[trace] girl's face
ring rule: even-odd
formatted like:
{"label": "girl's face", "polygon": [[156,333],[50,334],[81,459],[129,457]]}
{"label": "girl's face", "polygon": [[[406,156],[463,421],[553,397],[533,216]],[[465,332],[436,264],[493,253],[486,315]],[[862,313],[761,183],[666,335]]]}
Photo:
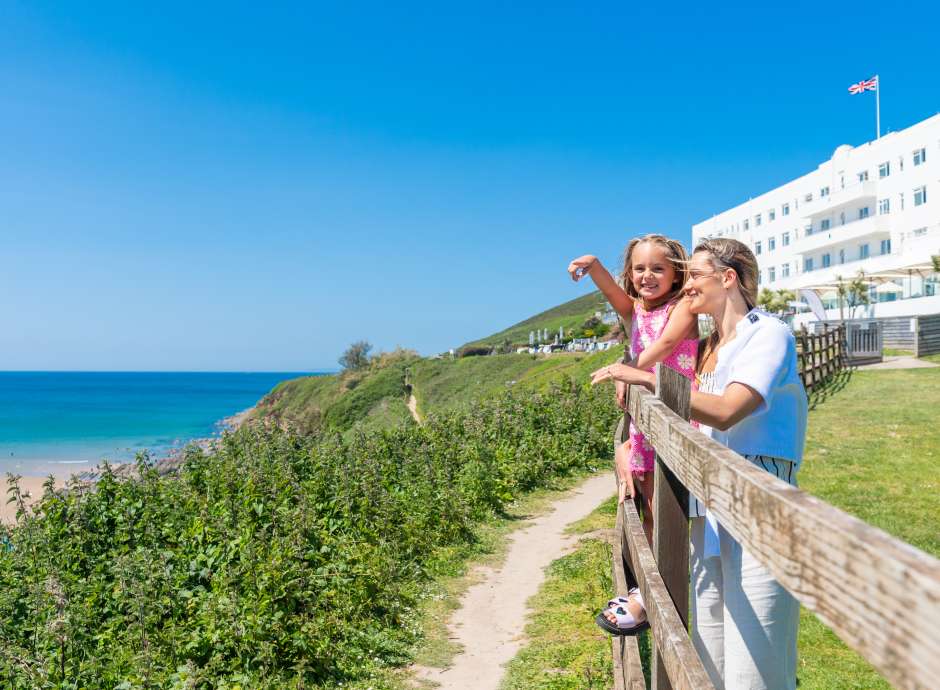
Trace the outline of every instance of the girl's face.
{"label": "girl's face", "polygon": [[693,254],[688,266],[688,278],[683,291],[689,301],[690,311],[694,314],[718,314],[726,298],[726,292],[723,272],[717,271],[711,260],[711,255],[707,252],[698,252]]}
{"label": "girl's face", "polygon": [[648,242],[641,242],[635,246],[631,254],[631,262],[630,277],[632,284],[638,295],[646,301],[654,302],[668,295],[675,287],[676,271],[665,250],[662,246]]}

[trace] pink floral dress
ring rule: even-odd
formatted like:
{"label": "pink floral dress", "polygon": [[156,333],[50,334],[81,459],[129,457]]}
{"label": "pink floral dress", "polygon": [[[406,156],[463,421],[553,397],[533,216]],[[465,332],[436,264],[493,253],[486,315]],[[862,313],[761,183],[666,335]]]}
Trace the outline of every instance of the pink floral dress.
{"label": "pink floral dress", "polygon": [[[661,336],[665,328],[672,310],[677,305],[677,300],[671,300],[649,311],[645,310],[638,300],[635,304],[632,320],[630,355],[634,359]],[[629,460],[631,473],[640,474],[653,471],[655,455],[654,450],[645,437],[630,421],[630,440],[631,446]],[[698,339],[684,339],[677,346],[661,363],[670,367],[694,381],[698,343]]]}

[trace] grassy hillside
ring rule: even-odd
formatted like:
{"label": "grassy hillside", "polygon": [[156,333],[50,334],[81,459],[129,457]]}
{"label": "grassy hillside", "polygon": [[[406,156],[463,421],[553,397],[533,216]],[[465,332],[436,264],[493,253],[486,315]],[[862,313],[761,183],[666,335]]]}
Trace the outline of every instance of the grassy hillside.
{"label": "grassy hillside", "polygon": [[349,429],[355,426],[370,428],[394,426],[407,421],[411,418],[405,404],[406,394],[405,378],[408,367],[420,359],[413,353],[401,351],[376,357],[369,368],[363,371],[324,376],[309,376],[282,382],[260,401],[255,412],[255,417],[266,417],[304,433],[308,433],[323,428]]}
{"label": "grassy hillside", "polygon": [[503,330],[481,339],[468,343],[464,346],[491,345],[501,344],[507,339],[512,343],[528,343],[529,331],[548,328],[550,336],[557,332],[560,327],[567,329],[576,328],[582,324],[597,311],[604,311],[606,300],[598,290],[542,312]]}
{"label": "grassy hillside", "polygon": [[455,360],[419,360],[410,367],[410,378],[420,414],[426,415],[460,407],[482,397],[494,395],[510,386],[544,390],[552,382],[567,376],[577,381],[586,382],[591,371],[622,358],[623,348],[618,347],[605,352],[591,354],[577,353],[560,353],[549,356],[521,355],[516,354],[478,357],[468,357]]}
{"label": "grassy hillside", "polygon": [[[403,350],[376,356],[367,370],[333,375],[304,377],[281,383],[259,402],[254,416],[267,418],[306,434],[329,427],[337,430],[389,428],[412,420],[406,402],[412,386],[421,416],[458,407],[482,396],[487,398],[517,383],[541,389],[565,376],[586,382],[590,372],[621,357],[622,347],[607,352],[590,355],[579,353],[560,353],[549,356],[506,355],[449,359],[422,359],[413,352]],[[527,343],[530,330],[538,328],[554,333],[560,328],[577,328],[606,305],[606,301],[600,292],[593,292],[540,313],[473,344],[497,344],[506,341]]]}
{"label": "grassy hillside", "polygon": [[337,430],[389,428],[412,420],[406,405],[410,385],[422,416],[459,408],[481,398],[490,397],[516,385],[543,391],[552,382],[567,376],[579,382],[587,382],[590,372],[622,357],[623,347],[599,353],[560,353],[552,355],[504,355],[450,359],[423,359],[408,353],[381,356],[368,370],[334,375],[304,377],[283,382],[260,401],[254,416],[264,416],[305,434],[329,427]]}

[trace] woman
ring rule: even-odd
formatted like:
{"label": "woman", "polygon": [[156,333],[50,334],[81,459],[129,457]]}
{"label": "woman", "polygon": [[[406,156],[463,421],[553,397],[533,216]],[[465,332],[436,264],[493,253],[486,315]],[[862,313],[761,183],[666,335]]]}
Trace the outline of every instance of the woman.
{"label": "woman", "polygon": [[[721,238],[702,241],[693,251],[685,291],[692,313],[711,315],[716,328],[706,343],[698,364],[698,388],[691,396],[692,418],[700,422],[702,431],[777,477],[794,485],[802,456],[806,430],[807,398],[798,374],[795,339],[784,323],[755,308],[758,270],[755,256],[741,241]],[[691,557],[693,641],[716,688],[731,690],[793,690],[796,686],[796,643],[800,604],[733,537],[712,519],[694,498],[689,512],[692,517]],[[655,376],[620,363],[594,372],[592,383],[609,379],[654,388]]]}

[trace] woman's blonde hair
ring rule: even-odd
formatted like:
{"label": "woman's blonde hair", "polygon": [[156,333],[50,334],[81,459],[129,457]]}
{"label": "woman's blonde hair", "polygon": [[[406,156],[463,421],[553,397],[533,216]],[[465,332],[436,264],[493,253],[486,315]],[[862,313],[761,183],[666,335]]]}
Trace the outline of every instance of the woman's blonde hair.
{"label": "woman's blonde hair", "polygon": [[[730,238],[713,238],[703,240],[696,245],[692,253],[704,252],[709,254],[709,262],[716,271],[733,270],[737,276],[740,292],[749,310],[754,308],[757,302],[758,290],[758,265],[755,255],[743,242]],[[699,367],[718,344],[720,336],[716,327],[703,342],[698,359]]]}
{"label": "woman's blonde hair", "polygon": [[640,297],[633,285],[631,277],[632,271],[632,252],[640,243],[651,243],[662,247],[675,272],[675,279],[667,297],[668,300],[672,300],[680,294],[687,280],[688,266],[688,256],[684,247],[679,241],[671,239],[659,234],[649,234],[633,239],[629,242],[624,252],[624,261],[620,281],[627,294],[634,299],[639,299]]}

